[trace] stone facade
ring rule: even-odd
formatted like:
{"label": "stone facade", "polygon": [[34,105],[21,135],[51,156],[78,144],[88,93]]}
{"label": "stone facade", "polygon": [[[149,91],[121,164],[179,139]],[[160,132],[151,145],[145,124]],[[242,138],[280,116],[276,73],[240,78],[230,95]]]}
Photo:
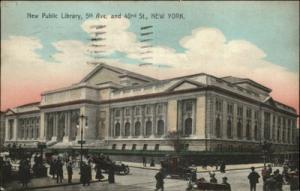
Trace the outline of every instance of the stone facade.
{"label": "stone facade", "polygon": [[34,146],[39,141],[46,142],[50,148],[63,148],[78,147],[78,141],[80,137],[82,127],[83,137],[86,142],[85,147],[92,148],[130,150],[174,150],[168,139],[167,135],[171,132],[178,132],[185,144],[185,149],[193,151],[255,151],[264,140],[276,145],[277,151],[289,149],[296,144],[295,132],[298,115],[294,109],[276,101],[269,95],[272,90],[249,79],[230,77],[219,78],[203,73],[164,80],[158,80],[104,64],[100,64],[80,82],[69,87],[42,93],[41,102],[29,104],[10,109],[6,113],[6,129],[5,144],[14,142],[21,143],[29,147]]}

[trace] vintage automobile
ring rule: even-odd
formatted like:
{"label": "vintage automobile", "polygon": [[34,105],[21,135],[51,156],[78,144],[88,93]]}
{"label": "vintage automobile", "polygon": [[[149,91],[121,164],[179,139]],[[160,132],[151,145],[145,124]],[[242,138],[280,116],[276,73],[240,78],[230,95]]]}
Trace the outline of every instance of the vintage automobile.
{"label": "vintage automobile", "polygon": [[165,176],[169,176],[172,178],[181,178],[187,180],[194,174],[195,174],[197,170],[198,169],[189,167],[188,164],[186,164],[184,159],[174,156],[176,157],[168,157],[163,161],[161,161],[161,166],[165,175]]}
{"label": "vintage automobile", "polygon": [[99,159],[95,162],[98,163],[102,170],[104,170],[105,173],[107,173],[110,167],[113,166],[113,168],[116,174],[121,174],[125,175],[129,174],[130,171],[129,166],[117,161],[117,162],[110,161],[103,159]]}

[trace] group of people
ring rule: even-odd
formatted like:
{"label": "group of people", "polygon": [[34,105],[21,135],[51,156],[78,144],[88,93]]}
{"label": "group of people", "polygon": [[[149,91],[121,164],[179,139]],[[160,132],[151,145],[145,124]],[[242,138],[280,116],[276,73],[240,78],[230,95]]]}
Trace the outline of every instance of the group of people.
{"label": "group of people", "polygon": [[254,167],[251,167],[251,171],[248,177],[250,185],[250,191],[256,191],[256,186],[259,181],[260,177],[262,176],[263,184],[263,190],[266,191],[282,191],[283,183],[289,183],[290,185],[290,191],[299,190],[299,173],[297,170],[288,174],[289,179],[288,182],[286,182],[286,179],[284,178],[285,172],[284,174],[285,169],[284,168],[282,175],[279,170],[280,169],[276,169],[274,172],[270,163],[268,166],[264,166],[261,172],[261,176],[260,176],[258,172],[256,172]]}
{"label": "group of people", "polygon": [[[142,157],[143,167],[146,167],[147,165],[147,158],[144,156]],[[151,158],[150,163],[150,167],[154,167],[155,165],[155,163],[154,158]]]}
{"label": "group of people", "polygon": [[[57,183],[62,183],[63,177],[64,179],[63,174],[63,169],[64,163],[60,157],[56,158],[58,159],[51,160],[49,166],[50,164],[50,176],[51,174],[53,179],[57,178],[56,179]],[[71,174],[71,178],[69,177],[68,179],[72,180],[72,172]],[[68,170],[68,174],[69,176],[69,172]]]}
{"label": "group of people", "polygon": [[30,162],[28,159],[22,159],[19,164],[20,164],[19,167],[19,178],[22,184],[22,187],[28,187],[28,184],[30,181],[31,176],[30,171],[31,167]]}
{"label": "group of people", "polygon": [[9,182],[11,178],[12,166],[10,161],[8,160],[4,160],[3,157],[0,157],[0,181],[4,181],[2,182],[5,183]]}

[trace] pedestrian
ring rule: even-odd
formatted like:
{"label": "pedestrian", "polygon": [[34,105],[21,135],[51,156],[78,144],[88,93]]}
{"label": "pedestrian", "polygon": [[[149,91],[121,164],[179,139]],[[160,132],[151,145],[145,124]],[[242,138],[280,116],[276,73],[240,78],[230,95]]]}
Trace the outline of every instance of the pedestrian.
{"label": "pedestrian", "polygon": [[68,178],[68,183],[72,183],[73,168],[72,163],[70,160],[67,164],[67,168]]}
{"label": "pedestrian", "polygon": [[225,173],[226,171],[225,172],[226,166],[224,161],[222,161],[220,167],[220,171],[221,173]]}
{"label": "pedestrian", "polygon": [[57,183],[62,183],[63,175],[63,164],[60,158],[58,158],[58,159],[55,166],[56,166]]}
{"label": "pedestrian", "polygon": [[231,187],[229,183],[227,182],[228,178],[227,177],[223,177],[222,180],[222,184],[226,185],[225,186],[225,190],[223,191],[231,191]]}
{"label": "pedestrian", "polygon": [[271,164],[268,164],[268,167],[266,171],[266,172],[269,177],[272,173],[272,168]]}
{"label": "pedestrian", "polygon": [[87,167],[85,166],[87,166],[85,162],[82,162],[81,165],[80,176],[81,174],[80,179],[84,187],[87,183],[87,176],[88,178],[87,173]]}
{"label": "pedestrian", "polygon": [[249,181],[250,185],[250,191],[256,191],[256,185],[259,181],[260,175],[256,172],[254,167],[251,167],[251,171],[249,175],[248,176]]}
{"label": "pedestrian", "polygon": [[89,160],[88,165],[86,165],[87,180],[87,184],[89,187],[90,183],[90,182],[92,178],[92,170],[91,163]]}
{"label": "pedestrian", "polygon": [[19,170],[19,174],[22,185],[22,187],[23,187],[27,188],[28,184],[30,181],[30,169],[29,160],[28,162],[25,158],[25,160],[22,160],[20,163]]}
{"label": "pedestrian", "polygon": [[211,172],[213,173],[209,172],[210,178],[210,183],[218,184],[217,183],[217,179],[215,177],[215,173]]}
{"label": "pedestrian", "polygon": [[154,158],[151,158],[150,166],[153,167],[155,167],[155,163]]}
{"label": "pedestrian", "polygon": [[52,178],[55,179],[55,162],[57,162],[53,159],[51,159],[50,162],[50,175],[52,175]]}
{"label": "pedestrian", "polygon": [[96,174],[95,178],[99,180],[99,181],[105,177],[102,175],[101,167],[100,162],[99,160],[98,160],[95,167]]}
{"label": "pedestrian", "polygon": [[115,179],[114,175],[115,171],[114,173],[114,167],[112,163],[110,166],[109,164],[108,175],[108,182],[111,184],[115,183]]}
{"label": "pedestrian", "polygon": [[267,177],[267,170],[266,166],[264,166],[261,172],[262,177],[263,181],[265,181]]}
{"label": "pedestrian", "polygon": [[146,167],[147,161],[145,156],[144,155],[142,159],[143,163],[143,166]]}
{"label": "pedestrian", "polygon": [[279,191],[283,190],[282,189],[283,183],[283,176],[281,175],[279,170],[278,169],[274,171],[274,178],[276,182],[275,185],[276,185],[276,191],[278,190]]}
{"label": "pedestrian", "polygon": [[156,183],[156,191],[160,190],[163,191],[164,191],[164,179],[165,177],[163,173],[163,169],[159,169],[161,170],[155,175]]}

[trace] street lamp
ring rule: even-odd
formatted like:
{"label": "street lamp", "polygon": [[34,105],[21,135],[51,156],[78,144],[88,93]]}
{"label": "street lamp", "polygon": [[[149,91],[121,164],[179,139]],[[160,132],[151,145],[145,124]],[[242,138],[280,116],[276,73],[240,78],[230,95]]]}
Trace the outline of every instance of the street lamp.
{"label": "street lamp", "polygon": [[85,122],[85,127],[87,130],[88,126],[88,122],[87,124],[88,118],[88,117],[83,115],[82,113],[79,117],[80,122],[79,123],[76,127],[79,129],[80,127],[80,137],[81,137],[79,141],[77,142],[79,143],[81,147],[80,148],[80,172],[82,168],[83,150],[83,144],[85,144],[85,141],[83,139],[83,123],[85,119],[86,124]]}

